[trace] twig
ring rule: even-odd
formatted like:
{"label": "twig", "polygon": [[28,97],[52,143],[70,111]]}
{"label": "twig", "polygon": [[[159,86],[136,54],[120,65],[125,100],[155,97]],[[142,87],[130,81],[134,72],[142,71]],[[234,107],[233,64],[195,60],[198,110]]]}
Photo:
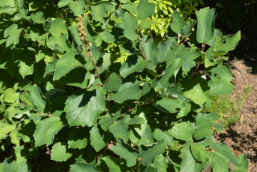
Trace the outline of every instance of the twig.
{"label": "twig", "polygon": [[4,124],[5,116],[2,121],[2,124]]}
{"label": "twig", "polygon": [[138,158],[139,164],[138,165],[137,172],[139,172],[139,166],[140,168],[141,160],[140,162],[141,158],[139,156]]}
{"label": "twig", "polygon": [[204,42],[203,44],[202,42],[202,52],[204,50],[205,46]]}
{"label": "twig", "polygon": [[44,116],[55,117],[49,113],[49,116],[48,114],[44,114],[42,111],[39,115]]}
{"label": "twig", "polygon": [[46,145],[47,151],[46,150],[45,154],[51,154],[50,150],[48,146],[49,145]]}
{"label": "twig", "polygon": [[53,1],[54,0],[51,0],[54,6],[60,14],[61,18],[64,19],[59,9],[55,4]]}
{"label": "twig", "polygon": [[140,41],[142,45],[141,44],[142,54],[145,60],[147,60],[145,53],[145,49],[144,51],[142,40],[139,32],[138,30],[138,36]]}

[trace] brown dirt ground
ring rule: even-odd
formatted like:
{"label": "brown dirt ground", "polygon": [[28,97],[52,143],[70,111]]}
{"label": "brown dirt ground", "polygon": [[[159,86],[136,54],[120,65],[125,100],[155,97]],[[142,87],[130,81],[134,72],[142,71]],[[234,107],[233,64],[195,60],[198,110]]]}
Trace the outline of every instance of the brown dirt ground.
{"label": "brown dirt ground", "polygon": [[[249,94],[243,105],[238,122],[231,126],[223,130],[222,132],[214,134],[214,140],[218,142],[222,142],[228,145],[238,157],[241,154],[245,154],[249,162],[248,172],[257,172],[257,73],[257,53],[249,53],[245,54],[237,53],[235,54],[230,54],[231,61],[227,62],[232,66],[232,72],[234,77],[232,81],[234,85],[234,90],[231,96],[236,99],[237,95],[244,95],[246,86],[250,86],[251,89]],[[229,163],[230,170],[234,170],[233,165]],[[204,172],[211,172],[209,166]],[[237,60],[232,60],[236,54]]]}

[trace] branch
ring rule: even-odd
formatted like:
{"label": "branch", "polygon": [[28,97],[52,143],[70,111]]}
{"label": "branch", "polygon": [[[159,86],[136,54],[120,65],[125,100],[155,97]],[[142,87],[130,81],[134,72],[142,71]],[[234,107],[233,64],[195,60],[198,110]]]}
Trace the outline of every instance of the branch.
{"label": "branch", "polygon": [[143,47],[143,43],[139,32],[138,30],[138,36],[141,44],[142,54],[145,60],[147,60],[145,53],[145,51]]}
{"label": "branch", "polygon": [[39,115],[43,116],[54,117],[54,116],[50,114],[50,111],[48,116],[48,114],[44,114],[42,111]]}
{"label": "branch", "polygon": [[55,4],[53,1],[54,0],[51,0],[53,4],[56,9],[60,14],[61,18],[64,19],[59,9]]}
{"label": "branch", "polygon": [[137,172],[139,172],[139,168],[141,163],[141,158],[139,156],[137,159],[139,162],[137,170]]}

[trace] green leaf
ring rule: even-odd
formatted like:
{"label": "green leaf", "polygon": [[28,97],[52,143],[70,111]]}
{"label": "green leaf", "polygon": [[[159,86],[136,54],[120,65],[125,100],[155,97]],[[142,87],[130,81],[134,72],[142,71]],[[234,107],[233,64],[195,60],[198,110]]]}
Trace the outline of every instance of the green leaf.
{"label": "green leaf", "polygon": [[27,161],[26,156],[25,158],[24,153],[22,156],[22,154],[24,151],[24,146],[15,146],[14,151],[15,157],[17,164],[19,164],[24,161]]}
{"label": "green leaf", "polygon": [[36,127],[35,123],[30,120],[24,120],[24,124],[19,132],[19,135],[22,137],[23,141],[29,143],[27,142],[32,142],[33,139],[34,141],[33,135]]}
{"label": "green leaf", "polygon": [[95,150],[97,152],[98,152],[105,147],[105,141],[104,143],[103,137],[99,131],[98,126],[99,125],[94,125],[90,131],[90,141],[91,141],[90,143]]}
{"label": "green leaf", "polygon": [[84,0],[80,0],[78,1],[74,1],[70,4],[70,8],[73,12],[75,16],[77,16],[85,13],[85,8],[84,10],[85,6],[85,1]]}
{"label": "green leaf", "polygon": [[69,5],[72,1],[73,3],[73,0],[60,0],[57,5],[58,5],[59,8]]}
{"label": "green leaf", "polygon": [[165,145],[164,141],[161,141],[151,147],[140,146],[139,151],[139,157],[141,157],[142,166],[143,165],[148,165],[152,163],[153,163],[154,158],[159,155],[163,153],[164,153],[166,147],[166,143]]}
{"label": "green leaf", "polygon": [[172,128],[171,130],[168,130],[169,134],[170,134],[174,137],[178,139],[186,141],[190,141],[192,137],[192,136],[194,133],[194,129],[192,125],[193,124],[191,124],[187,122],[183,122],[181,123],[175,124]]}
{"label": "green leaf", "polygon": [[30,93],[29,97],[28,97],[31,102],[33,102],[33,104],[37,107],[39,112],[43,112],[46,107],[47,103],[46,99],[43,96],[41,92],[39,87],[37,85],[33,85],[30,89]]}
{"label": "green leaf", "polygon": [[46,20],[45,19],[43,15],[43,12],[39,11],[41,12],[38,12],[34,14],[31,15],[32,19],[32,21],[38,24],[42,24],[45,23]]}
{"label": "green leaf", "polygon": [[186,48],[183,52],[179,53],[179,55],[182,59],[183,63],[182,67],[183,69],[183,71],[190,71],[195,65],[196,67],[196,63],[195,60],[199,57],[201,56],[200,51],[196,48]]}
{"label": "green leaf", "polygon": [[183,28],[186,24],[186,20],[184,14],[181,18],[180,15],[180,13],[176,11],[172,14],[173,19],[173,23],[171,23],[171,28],[174,32],[178,34],[179,33],[180,33]]}
{"label": "green leaf", "polygon": [[129,134],[128,127],[124,122],[120,121],[118,122],[117,122],[113,124],[109,127],[109,131],[113,134],[116,139],[121,138],[126,144],[129,138]]}
{"label": "green leaf", "polygon": [[79,31],[77,26],[73,25],[74,26],[71,26],[68,28],[71,33],[72,36],[78,46],[81,45],[82,45],[82,43],[81,39],[79,35]]}
{"label": "green leaf", "polygon": [[109,172],[121,172],[121,170],[118,163],[113,160],[114,158],[110,156],[104,156],[106,157],[102,158],[105,162],[107,165],[109,169]]}
{"label": "green leaf", "polygon": [[183,40],[184,39],[192,34],[192,28],[194,27],[195,23],[195,21],[191,19],[187,21],[186,24],[187,25],[184,25],[182,32],[183,36]]}
{"label": "green leaf", "polygon": [[214,9],[210,9],[209,6],[198,11],[196,11],[197,23],[197,41],[200,43],[206,43],[212,39],[214,34],[214,24],[215,14],[214,16],[215,11]]}
{"label": "green leaf", "polygon": [[2,2],[1,1],[0,7],[10,6],[11,7],[15,7],[15,0],[7,0]]}
{"label": "green leaf", "polygon": [[71,165],[70,172],[101,172],[99,171],[95,168],[93,164],[73,164],[75,165]]}
{"label": "green leaf", "polygon": [[99,124],[100,124],[102,129],[106,131],[107,131],[110,125],[120,117],[120,115],[119,114],[115,115],[112,117],[111,118],[109,114],[105,115],[107,116],[100,117],[102,118],[100,119]]}
{"label": "green leaf", "polygon": [[17,24],[13,24],[11,25],[5,29],[4,33],[4,37],[7,38],[6,45],[6,47],[8,47],[13,44],[14,45],[19,44],[19,38],[21,33],[23,29],[21,28],[22,29],[18,29],[18,25]]}
{"label": "green leaf", "polygon": [[242,165],[239,166],[235,165],[234,167],[236,168],[234,169],[238,171],[236,172],[240,172],[241,169],[242,171],[243,172],[247,172],[248,166],[248,160],[244,154],[242,154],[237,157],[237,162]]}
{"label": "green leaf", "polygon": [[67,145],[66,146],[64,142],[57,142],[59,143],[55,143],[52,148],[51,151],[51,160],[53,160],[59,162],[67,161],[72,155],[72,151],[68,150]]}
{"label": "green leaf", "polygon": [[146,61],[144,60],[142,56],[138,55],[130,55],[132,56],[128,56],[126,62],[121,66],[120,71],[120,75],[124,78],[125,78],[129,75],[135,72],[142,72],[143,70],[147,65]]}
{"label": "green leaf", "polygon": [[3,123],[5,124],[0,125],[0,139],[1,139],[5,138],[7,134],[15,130],[16,126],[15,125],[11,125],[7,123]]}
{"label": "green leaf", "polygon": [[154,21],[150,20],[144,20],[140,23],[139,27],[140,31],[142,29],[146,29],[151,27],[152,24],[154,24]]}
{"label": "green leaf", "polygon": [[[72,70],[67,74],[68,75],[62,77],[62,78],[58,80],[58,82],[68,85],[78,87],[84,89],[88,87],[88,85],[90,78],[90,71],[89,73],[86,69],[82,68],[77,68]],[[74,77],[75,76],[77,77]]]}
{"label": "green leaf", "polygon": [[164,132],[157,128],[156,130],[155,128],[154,134],[153,132],[155,139],[159,141],[164,140],[164,141],[167,145],[172,147],[174,143],[173,137],[166,131],[164,131]]}
{"label": "green leaf", "polygon": [[150,39],[149,41],[145,43],[142,47],[144,49],[143,53],[144,53],[147,59],[147,60],[151,61],[151,65],[154,69],[156,67],[159,61],[160,57],[160,52],[158,48],[155,44],[153,39]]}
{"label": "green leaf", "polygon": [[213,38],[209,41],[205,43],[210,46],[214,46],[215,41],[217,36],[222,36],[222,32],[218,29],[214,29],[214,33]]}
{"label": "green leaf", "polygon": [[120,86],[121,86],[122,82],[122,80],[120,76],[115,73],[112,73],[109,77],[107,81],[104,85],[105,90],[109,92],[117,91]]}
{"label": "green leaf", "polygon": [[68,45],[67,43],[67,39],[68,35],[67,34],[55,35],[55,34],[48,40],[47,45],[47,46],[53,50],[57,49],[57,45],[59,46],[58,49],[59,51],[63,53],[64,51],[68,52],[72,50],[71,49]]}
{"label": "green leaf", "polygon": [[97,63],[96,65],[98,66],[98,73],[99,75],[102,74],[105,70],[111,66],[111,55],[107,53],[108,54],[104,54],[102,57],[102,58],[99,59],[99,61],[102,60],[102,64],[101,65]]}
{"label": "green leaf", "polygon": [[[65,20],[59,19],[61,18],[56,18],[53,22],[50,30],[48,31],[52,34],[59,35],[61,35],[61,33],[66,34],[68,34]],[[76,2],[75,0],[74,2]]]}
{"label": "green leaf", "polygon": [[65,113],[66,111],[66,118],[70,126],[80,126],[78,125],[85,126],[90,126],[94,125],[97,120],[99,115],[105,110],[105,103],[104,92],[102,88],[99,87],[95,89],[97,90],[90,91],[82,90],[78,90],[66,100]]}
{"label": "green leaf", "polygon": [[11,103],[15,103],[19,95],[19,93],[14,91],[12,88],[10,88],[6,89],[3,93],[3,98],[4,102]]}
{"label": "green leaf", "polygon": [[122,158],[126,160],[127,164],[128,168],[129,167],[136,165],[137,153],[137,151],[132,148],[128,145],[125,144],[121,139],[117,139],[117,143],[116,146],[112,146],[111,149],[114,153],[118,155]]}
{"label": "green leaf", "polygon": [[127,83],[122,84],[119,88],[117,92],[118,93],[112,94],[110,94],[109,101],[112,100],[116,101],[116,102],[121,104],[122,103],[127,100],[133,100],[138,99],[140,94],[141,94],[141,90],[139,88],[140,83],[138,82],[133,83],[129,82],[125,82]]}
{"label": "green leaf", "polygon": [[49,145],[53,143],[54,136],[65,126],[59,117],[49,117],[49,118],[42,120],[37,126],[34,135],[33,135],[35,139],[35,146],[38,147],[44,144],[45,144]]}
{"label": "green leaf", "polygon": [[195,79],[191,79],[190,78],[190,82],[186,82],[189,81],[189,80],[184,79],[183,83],[184,89],[184,94],[187,98],[191,99],[194,103],[199,104],[204,104],[206,102],[211,100],[211,98],[209,90],[205,80],[199,77],[199,76]]}
{"label": "green leaf", "polygon": [[158,172],[157,169],[156,169],[151,166],[146,166],[146,167],[143,172]]}
{"label": "green leaf", "polygon": [[20,146],[20,140],[18,134],[18,130],[16,129],[17,130],[13,130],[10,134],[11,142],[16,145],[16,147]]}
{"label": "green leaf", "polygon": [[210,90],[210,94],[213,95],[231,95],[234,89],[234,88],[233,84],[228,81],[223,80],[215,82],[212,80],[209,81]]}
{"label": "green leaf", "polygon": [[199,113],[196,117],[196,123],[197,125],[206,124],[212,125],[212,118],[213,120],[217,120],[219,119],[219,115],[216,113]]}
{"label": "green leaf", "polygon": [[161,154],[157,156],[156,156],[154,160],[153,166],[157,169],[158,172],[167,172],[168,165],[166,161],[164,156]]}
{"label": "green leaf", "polygon": [[124,36],[133,41],[137,39],[138,36],[137,33],[138,22],[136,18],[132,16],[127,12],[126,11],[124,18]]}
{"label": "green leaf", "polygon": [[[224,160],[222,161],[228,161],[234,164],[235,165],[239,166],[240,164],[238,163],[235,155],[232,151],[226,144],[219,142],[215,142],[215,143],[213,142],[210,146],[210,148],[214,150],[214,151],[208,153],[217,154],[214,157],[220,156],[223,157]],[[211,163],[210,164],[211,166]]]}
{"label": "green leaf", "polygon": [[230,51],[235,49],[241,37],[241,33],[239,30],[236,34],[232,35],[220,36],[216,36],[216,38],[214,43],[214,47],[213,51],[215,52],[224,51],[224,53],[220,55],[224,55],[226,54]]}
{"label": "green leaf", "polygon": [[182,155],[181,170],[181,171],[188,172],[198,172],[196,171],[195,171],[196,161],[192,155],[190,149],[190,144],[186,143],[188,144],[185,144],[185,145],[181,151]]}
{"label": "green leaf", "polygon": [[12,15],[17,12],[16,8],[8,7],[1,7],[0,10],[0,15],[3,14],[7,14]]}
{"label": "green leaf", "polygon": [[232,73],[231,71],[231,67],[227,65],[225,66],[221,63],[219,63],[219,64],[208,69],[207,71],[214,74],[218,74],[221,78],[221,80],[229,82],[233,79]]}
{"label": "green leaf", "polygon": [[82,58],[81,56],[76,53],[72,51],[69,52],[62,56],[62,58],[57,61],[56,67],[56,71],[55,71],[53,80],[57,80],[61,78],[63,76],[68,73],[72,70],[77,67],[82,67],[82,65],[78,58]]}
{"label": "green leaf", "polygon": [[200,140],[206,137],[207,136],[211,135],[213,134],[212,127],[211,125],[205,124],[200,124],[202,125],[198,125],[196,130],[194,136],[196,140]]}
{"label": "green leaf", "polygon": [[210,167],[214,170],[212,171],[215,172],[228,171],[228,165],[225,159],[219,154],[213,153],[214,152],[209,152],[208,159],[209,157],[209,163]]}
{"label": "green leaf", "polygon": [[75,148],[81,149],[85,148],[88,144],[89,143],[89,139],[85,136],[86,135],[84,134],[88,132],[87,128],[76,128],[72,130],[71,130],[68,137],[68,148],[72,148],[77,149]]}
{"label": "green leaf", "polygon": [[162,97],[161,100],[157,100],[155,104],[155,108],[156,107],[160,110],[166,113],[175,113],[178,111],[175,109],[179,108],[182,109],[183,107],[179,102],[177,99],[168,98],[166,97]]}
{"label": "green leaf", "polygon": [[181,58],[178,59],[174,60],[174,61],[171,65],[170,64],[167,68],[165,73],[161,78],[159,82],[164,88],[170,85],[169,82],[170,78],[172,78],[173,77],[175,72],[179,70],[182,64],[183,63]]}
{"label": "green leaf", "polygon": [[130,119],[126,122],[128,125],[137,124],[141,124],[146,125],[146,120],[142,117],[138,116],[134,116],[134,117]]}
{"label": "green leaf", "polygon": [[124,4],[120,7],[127,10],[130,14],[135,15],[137,14],[137,8],[136,4],[132,3],[127,3],[129,4]]}
{"label": "green leaf", "polygon": [[201,144],[192,144],[191,146],[191,150],[193,155],[195,159],[199,161],[203,161],[207,158],[208,154],[208,153],[205,149],[205,147]]}
{"label": "green leaf", "polygon": [[105,22],[104,18],[106,11],[106,7],[104,5],[98,4],[100,5],[91,6],[92,15],[94,20],[97,21],[99,21],[103,23]]}
{"label": "green leaf", "polygon": [[19,73],[20,73],[24,80],[25,76],[30,75],[32,75],[34,72],[34,64],[32,62],[26,63],[28,62],[21,62],[20,65]]}
{"label": "green leaf", "polygon": [[148,3],[148,0],[140,0],[140,1],[137,7],[137,17],[139,20],[143,20],[146,19],[154,14],[155,6],[155,4],[153,3]]}
{"label": "green leaf", "polygon": [[29,11],[35,11],[39,8],[44,5],[44,1],[37,1],[35,0],[29,3]]}

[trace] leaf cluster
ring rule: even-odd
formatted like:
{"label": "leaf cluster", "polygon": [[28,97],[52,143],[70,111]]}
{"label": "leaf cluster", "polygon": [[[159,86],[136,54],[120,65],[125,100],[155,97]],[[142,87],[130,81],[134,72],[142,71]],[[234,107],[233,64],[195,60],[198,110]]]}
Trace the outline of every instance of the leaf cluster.
{"label": "leaf cluster", "polygon": [[[9,0],[1,4],[0,13],[3,17],[0,23],[0,117],[1,121],[0,132],[1,150],[5,151],[11,148],[13,152],[13,158],[6,158],[0,165],[0,171],[34,171],[28,160],[40,157],[45,147],[49,148],[51,160],[56,161],[58,165],[51,170],[68,170],[72,172],[85,171],[152,171],[160,172],[173,171],[199,172],[205,169],[209,163],[215,172],[228,171],[227,162],[233,162],[237,171],[247,171],[248,161],[244,156],[236,157],[226,144],[212,142],[213,126],[218,130],[222,129],[221,125],[212,121],[218,119],[218,115],[214,113],[199,113],[204,105],[211,105],[211,96],[229,94],[233,91],[232,74],[229,66],[223,64],[227,53],[235,48],[240,38],[240,32],[234,35],[223,35],[220,30],[214,29],[215,10],[208,8],[204,8],[196,12],[197,22],[178,12],[174,12],[164,39],[160,42],[154,35],[144,34],[143,29],[150,29],[149,19],[154,14],[155,4],[145,0],[141,0],[135,8],[135,4],[129,0],[107,1],[61,0],[57,2],[53,0],[40,1],[36,0]],[[202,73],[209,76],[209,81],[201,78]],[[202,67],[204,71],[198,71]]]}

